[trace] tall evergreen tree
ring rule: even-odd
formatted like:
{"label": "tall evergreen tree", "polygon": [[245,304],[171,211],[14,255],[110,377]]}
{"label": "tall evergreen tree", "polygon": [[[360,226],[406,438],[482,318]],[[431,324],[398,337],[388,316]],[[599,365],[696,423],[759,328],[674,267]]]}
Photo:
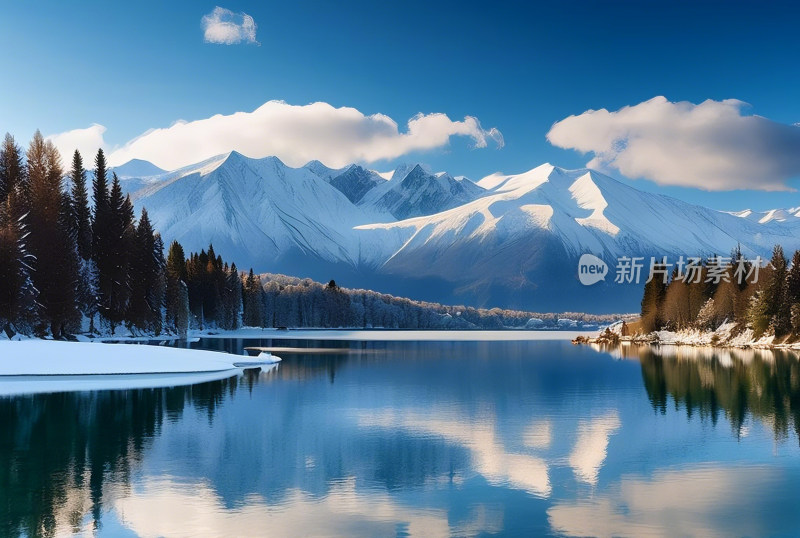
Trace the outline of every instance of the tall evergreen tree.
{"label": "tall evergreen tree", "polygon": [[24,244],[18,222],[10,218],[8,196],[0,202],[0,329],[5,328],[7,324],[15,323],[19,316],[19,308],[22,297],[23,289],[27,276],[24,261]]}
{"label": "tall evergreen tree", "polygon": [[[655,272],[655,276],[645,284],[644,293],[641,304],[641,313],[642,327],[643,331],[648,333],[661,328],[663,324],[662,310],[667,286],[664,278],[660,277],[658,272]],[[661,264],[656,264],[655,268],[661,271],[666,271],[666,267]],[[335,281],[331,281],[335,285]]]}
{"label": "tall evergreen tree", "polygon": [[28,280],[27,268],[25,262],[25,246],[23,226],[20,213],[22,208],[18,207],[20,199],[20,190],[24,188],[23,181],[25,170],[20,149],[10,134],[6,134],[0,151],[0,329],[19,320],[25,284]]}
{"label": "tall evergreen tree", "polygon": [[63,171],[58,153],[51,142],[46,142],[37,130],[27,153],[27,167],[30,186],[30,197],[31,203],[29,223],[30,227],[29,243],[33,262],[32,281],[39,293],[38,302],[40,309],[41,330],[48,326],[54,337],[62,337],[70,329],[69,325],[75,322],[77,315],[77,305],[75,299],[75,290],[77,282],[76,247],[70,235],[70,201],[62,189]]}
{"label": "tall evergreen tree", "polygon": [[786,301],[789,306],[791,317],[792,330],[796,333],[800,333],[800,250],[794,252],[787,278],[786,291]]}
{"label": "tall evergreen tree", "polygon": [[220,327],[227,330],[234,330],[238,328],[240,324],[240,313],[242,306],[242,284],[239,273],[234,263],[230,268],[225,264],[223,271],[225,276],[220,308],[221,312]]}
{"label": "tall evergreen tree", "polygon": [[203,249],[200,254],[192,253],[189,258],[186,265],[187,281],[187,291],[192,324],[196,328],[204,329],[203,300],[205,269],[207,262],[207,255]]}
{"label": "tall evergreen tree", "polygon": [[260,279],[251,268],[244,282],[243,301],[243,322],[245,326],[256,327],[260,327],[264,326],[266,317],[262,296],[263,292]]}
{"label": "tall evergreen tree", "polygon": [[129,276],[130,294],[127,311],[127,320],[130,326],[140,330],[154,332],[160,320],[161,310],[160,305],[159,280],[161,268],[156,250],[156,239],[147,212],[143,209],[136,230],[130,256]]}
{"label": "tall evergreen tree", "polygon": [[92,245],[91,250],[94,263],[96,276],[95,289],[96,294],[95,305],[97,312],[107,317],[111,309],[110,299],[113,292],[113,254],[111,250],[114,242],[111,236],[111,212],[109,204],[109,193],[106,164],[104,153],[100,148],[95,158],[95,170],[93,182],[93,192],[94,208],[92,222]]}
{"label": "tall evergreen tree", "polygon": [[773,250],[773,254],[770,263],[771,269],[770,274],[770,278],[765,289],[765,299],[768,303],[768,307],[767,311],[771,317],[776,336],[781,336],[786,334],[791,330],[790,317],[790,305],[788,301],[787,288],[787,262],[781,245],[776,245]]}
{"label": "tall evergreen tree", "polygon": [[8,133],[6,133],[0,151],[0,200],[6,200],[10,194],[18,188],[22,182],[25,176],[25,166],[23,162],[21,149],[17,145],[13,137]]}
{"label": "tall evergreen tree", "polygon": [[[135,239],[135,228],[132,204],[129,198],[124,196],[119,179],[113,173],[113,179],[108,198],[108,209],[109,213],[108,228],[104,234],[108,239],[103,254],[107,259],[105,266],[108,290],[100,289],[101,297],[101,304],[104,308],[104,315],[111,325],[112,335],[116,326],[124,321],[130,297],[130,284],[129,280],[130,256]],[[103,266],[98,266],[102,281]]]}
{"label": "tall evergreen tree", "polygon": [[189,300],[187,286],[187,273],[185,253],[179,242],[173,240],[168,252],[165,269],[166,291],[166,313],[165,320],[167,328],[179,334],[185,335],[188,328],[189,316]]}
{"label": "tall evergreen tree", "polygon": [[91,210],[89,205],[88,194],[86,183],[86,173],[83,164],[82,157],[77,149],[73,156],[71,175],[71,180],[72,184],[71,193],[73,207],[74,231],[79,257],[86,262],[91,258],[92,250],[92,243]]}

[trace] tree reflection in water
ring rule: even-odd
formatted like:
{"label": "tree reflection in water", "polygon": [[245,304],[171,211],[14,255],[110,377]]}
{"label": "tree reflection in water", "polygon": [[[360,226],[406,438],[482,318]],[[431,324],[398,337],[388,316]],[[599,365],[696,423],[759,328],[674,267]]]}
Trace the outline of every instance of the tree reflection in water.
{"label": "tree reflection in water", "polygon": [[0,536],[51,536],[59,532],[77,532],[90,512],[94,527],[100,519],[104,499],[115,496],[108,488],[110,481],[126,489],[146,447],[160,432],[164,420],[179,419],[188,405],[206,413],[210,422],[227,394],[233,394],[241,383],[254,383],[258,376],[246,376],[192,386],[163,389],[42,394],[23,397],[0,398],[0,485]]}
{"label": "tree reflection in water", "polygon": [[641,364],[644,385],[653,408],[665,414],[670,397],[675,406],[684,408],[689,419],[696,413],[716,424],[721,414],[729,421],[737,437],[741,435],[748,415],[770,426],[776,439],[786,439],[790,434],[790,428],[800,440],[800,360],[794,351],[752,349],[740,350],[675,346],[628,346],[627,350],[617,352],[622,355],[637,356]]}

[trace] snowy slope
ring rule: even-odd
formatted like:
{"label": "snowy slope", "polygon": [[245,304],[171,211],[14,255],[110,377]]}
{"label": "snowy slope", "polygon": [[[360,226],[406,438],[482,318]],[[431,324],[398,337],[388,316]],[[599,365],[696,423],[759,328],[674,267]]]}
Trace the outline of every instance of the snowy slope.
{"label": "snowy slope", "polygon": [[800,221],[791,225],[760,224],[725,213],[696,206],[665,196],[638,191],[604,175],[588,170],[564,170],[547,164],[522,174],[513,176],[491,176],[478,183],[489,190],[487,195],[448,211],[393,223],[371,224],[359,228],[362,232],[384,234],[378,243],[386,245],[387,260],[379,270],[400,277],[430,278],[450,282],[453,288],[481,303],[523,307],[527,305],[590,309],[593,301],[618,299],[634,308],[641,290],[601,284],[592,288],[582,287],[576,280],[577,261],[582,253],[593,253],[606,260],[613,272],[617,257],[625,255],[668,257],[720,254],[727,254],[739,242],[747,254],[767,256],[774,243],[782,243],[786,249],[800,248]]}
{"label": "snowy slope", "polygon": [[355,207],[344,194],[307,168],[290,168],[274,157],[257,160],[233,152],[175,172],[170,176],[134,194],[133,199],[138,211],[142,206],[146,207],[153,223],[167,241],[178,240],[189,251],[198,251],[213,242],[216,250],[242,267],[270,267],[305,274],[304,268],[319,261],[356,267],[359,263],[359,245],[352,231],[355,226],[376,220],[377,214]]}
{"label": "snowy slope", "polygon": [[465,178],[457,179],[446,173],[434,174],[417,165],[398,168],[390,180],[379,183],[364,196],[360,204],[381,211],[386,211],[399,219],[431,214],[461,205],[480,197],[484,192],[482,188]]}
{"label": "snowy slope", "polygon": [[398,168],[389,180],[357,165],[335,170],[314,161],[301,168],[290,168],[275,158],[252,160],[234,152],[184,169],[164,174],[134,194],[136,207],[145,206],[167,242],[177,238],[189,250],[198,250],[213,242],[216,251],[244,268],[337,280],[350,287],[367,287],[420,299],[533,309],[601,311],[637,309],[641,289],[601,283],[587,289],[576,281],[577,259],[587,251],[605,259],[613,271],[618,256],[691,256],[729,253],[739,242],[748,255],[768,256],[773,245],[780,242],[787,251],[800,247],[800,219],[790,212],[752,218],[703,208],[661,195],[642,192],[589,169],[566,170],[546,164],[517,175],[491,175],[476,183],[415,165]]}
{"label": "snowy slope", "polygon": [[756,212],[749,209],[736,212],[730,212],[731,215],[762,224],[768,223],[772,221],[785,222],[789,221],[791,222],[800,219],[800,207],[784,209],[774,209],[766,211]]}
{"label": "snowy slope", "polygon": [[340,174],[332,177],[330,183],[347,197],[352,203],[357,204],[372,190],[386,183],[386,180],[374,172],[357,165],[352,165],[346,169]]}

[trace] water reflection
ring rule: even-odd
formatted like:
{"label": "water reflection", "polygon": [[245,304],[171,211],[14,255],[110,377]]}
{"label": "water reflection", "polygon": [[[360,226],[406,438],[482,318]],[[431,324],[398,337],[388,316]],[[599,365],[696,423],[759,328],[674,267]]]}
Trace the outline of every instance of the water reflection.
{"label": "water reflection", "polygon": [[479,505],[473,507],[468,518],[451,526],[446,510],[410,508],[399,503],[388,493],[379,491],[357,492],[355,478],[334,483],[326,496],[317,498],[299,489],[290,490],[281,504],[276,505],[257,495],[252,495],[239,505],[229,507],[214,489],[202,483],[181,484],[168,480],[147,481],[128,495],[114,501],[117,512],[124,515],[124,525],[142,537],[247,536],[263,533],[270,536],[390,536],[398,535],[416,537],[472,536],[482,532],[496,533],[502,530],[503,513],[495,508]]}
{"label": "water reflection", "polygon": [[796,437],[800,431],[800,363],[795,352],[760,349],[737,350],[678,346],[644,347],[628,348],[635,353],[641,363],[644,384],[652,406],[661,413],[665,413],[670,400],[674,405],[684,407],[688,417],[696,414],[716,424],[721,414],[728,420],[737,436],[746,433],[745,425],[748,414],[768,425],[773,431],[776,439],[788,438],[791,429]]}
{"label": "water reflection", "polygon": [[550,494],[551,490],[547,464],[542,458],[531,455],[508,452],[497,436],[494,416],[485,416],[473,421],[460,420],[446,416],[439,416],[435,413],[406,410],[363,411],[357,415],[358,424],[365,428],[383,428],[389,430],[405,430],[417,436],[435,436],[464,447],[470,454],[472,467],[491,483],[523,490],[534,495],[546,497]]}
{"label": "water reflection", "polygon": [[620,428],[621,424],[617,411],[613,411],[588,421],[581,421],[578,428],[579,434],[574,448],[569,457],[569,462],[579,480],[596,486],[600,469],[607,456],[607,450],[610,437]]}
{"label": "water reflection", "polygon": [[797,497],[800,472],[798,444],[777,443],[775,433],[796,427],[799,368],[793,356],[715,352],[694,348],[627,348],[600,353],[564,342],[420,343],[213,341],[195,344],[239,354],[248,345],[342,346],[353,351],[294,355],[265,372],[250,371],[229,380],[178,388],[35,395],[0,399],[0,458],[9,464],[0,467],[0,535],[51,535],[78,532],[103,536],[290,535],[396,536],[547,535],[770,534],[798,528],[800,515],[786,505]]}
{"label": "water reflection", "polygon": [[793,491],[797,476],[786,476],[777,468],[765,466],[709,466],[655,472],[651,477],[626,476],[605,492],[589,498],[558,502],[548,510],[549,521],[555,531],[572,536],[760,536],[781,534],[794,535],[800,523],[794,499],[786,496],[776,496],[775,492]]}
{"label": "water reflection", "polygon": [[106,483],[127,484],[153,437],[159,434],[165,417],[176,421],[188,405],[203,411],[211,419],[219,402],[236,388],[238,380],[233,378],[184,388],[45,394],[0,399],[0,485],[0,536],[50,536],[60,532],[79,532],[87,515],[96,523],[100,519],[104,497],[110,494]]}

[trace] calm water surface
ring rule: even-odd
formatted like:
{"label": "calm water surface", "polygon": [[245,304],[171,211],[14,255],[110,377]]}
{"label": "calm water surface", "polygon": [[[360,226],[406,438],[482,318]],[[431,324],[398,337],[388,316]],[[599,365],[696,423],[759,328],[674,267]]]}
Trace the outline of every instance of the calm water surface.
{"label": "calm water surface", "polygon": [[737,353],[678,348],[601,350],[560,341],[496,342],[349,342],[225,340],[209,339],[192,346],[241,353],[245,345],[262,345],[347,348],[341,353],[287,355],[276,369],[215,382],[177,388],[52,394],[0,398],[0,536],[71,534],[110,536],[263,536],[334,535],[338,536],[623,535],[797,535],[800,531],[800,448],[800,365],[796,357],[768,352]]}

